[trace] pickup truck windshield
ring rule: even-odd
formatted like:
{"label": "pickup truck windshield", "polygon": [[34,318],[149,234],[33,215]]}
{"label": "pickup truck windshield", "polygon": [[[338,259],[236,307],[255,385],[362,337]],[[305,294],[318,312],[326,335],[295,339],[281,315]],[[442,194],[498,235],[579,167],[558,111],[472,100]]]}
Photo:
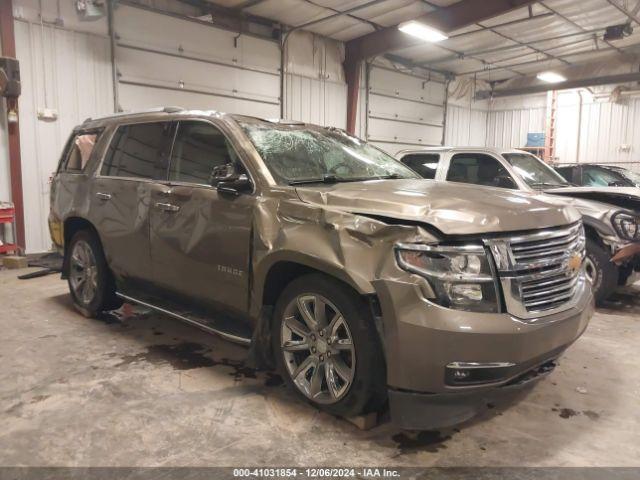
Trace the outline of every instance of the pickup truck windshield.
{"label": "pickup truck windshield", "polygon": [[358,181],[377,179],[398,179],[419,178],[416,174],[390,156],[378,149],[337,129],[323,128],[304,125],[291,125],[241,121],[239,123],[249,137],[276,181],[280,184],[328,183]]}
{"label": "pickup truck windshield", "polygon": [[536,157],[526,153],[506,153],[502,155],[513,167],[523,180],[530,186],[534,188],[544,188],[563,187],[571,185],[564,178],[550,167]]}

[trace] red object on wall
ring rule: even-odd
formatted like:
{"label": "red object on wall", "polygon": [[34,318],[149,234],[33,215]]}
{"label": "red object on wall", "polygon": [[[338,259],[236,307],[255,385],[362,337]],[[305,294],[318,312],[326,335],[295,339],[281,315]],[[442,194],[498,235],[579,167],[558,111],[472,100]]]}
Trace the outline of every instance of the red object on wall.
{"label": "red object on wall", "polygon": [[[13,238],[12,243],[3,243],[0,247],[0,253],[18,253],[19,249],[15,241],[16,231],[15,212],[15,208],[12,207],[8,208],[0,208],[0,225],[2,225],[4,231],[6,232],[5,224],[12,224],[12,232]],[[5,238],[3,238],[3,242],[6,241],[6,233],[5,234]]]}

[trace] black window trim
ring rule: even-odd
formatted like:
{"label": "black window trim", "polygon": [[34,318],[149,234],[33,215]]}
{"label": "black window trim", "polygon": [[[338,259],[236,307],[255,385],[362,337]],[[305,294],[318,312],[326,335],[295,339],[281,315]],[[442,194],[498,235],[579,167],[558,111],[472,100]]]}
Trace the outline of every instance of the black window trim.
{"label": "black window trim", "polygon": [[[453,150],[446,163],[446,168],[444,180],[451,183],[471,185],[482,187],[494,188],[498,188],[506,190],[522,190],[517,180],[511,171],[509,162],[505,159],[506,164],[492,153],[479,151],[457,151]],[[465,155],[484,156],[492,159],[498,163],[506,172],[513,183],[514,187],[500,187],[468,182],[458,182],[454,180],[449,180],[448,178],[451,168],[452,162],[456,157]],[[504,152],[508,154],[512,152]],[[514,153],[520,153],[519,151]]]}
{"label": "black window trim", "polygon": [[[133,177],[109,175],[102,175],[101,173],[104,160],[115,135],[119,128],[143,124],[166,123],[177,123],[176,119],[156,119],[152,120],[143,120],[131,122],[113,124],[111,133],[108,142],[103,150],[101,159],[97,168],[95,177],[103,179],[115,179],[128,181],[132,181],[156,183],[162,183],[167,181],[168,175],[168,168],[165,170],[164,179],[158,179],[139,177]],[[174,129],[170,152],[172,152],[175,135],[178,128]]]}
{"label": "black window trim", "polygon": [[173,156],[173,151],[179,129],[180,122],[195,122],[206,123],[217,129],[225,138],[233,150],[244,170],[251,180],[252,186],[252,191],[243,194],[248,195],[253,195],[256,191],[256,183],[251,172],[230,137],[221,125],[211,120],[199,117],[185,117],[171,120],[176,123],[170,151],[166,174],[164,184],[171,186],[184,186],[200,188],[207,188],[216,191],[216,187],[209,184],[203,184],[184,181],[169,180],[168,178]]}

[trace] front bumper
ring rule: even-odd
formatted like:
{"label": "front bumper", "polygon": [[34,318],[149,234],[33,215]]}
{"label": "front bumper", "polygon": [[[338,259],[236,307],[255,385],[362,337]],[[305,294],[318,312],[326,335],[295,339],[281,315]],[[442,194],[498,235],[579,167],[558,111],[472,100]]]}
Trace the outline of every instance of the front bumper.
{"label": "front bumper", "polygon": [[[413,276],[409,278],[377,281],[375,285],[382,313],[382,335],[387,365],[387,376],[392,412],[400,412],[392,404],[399,399],[410,399],[420,395],[425,398],[419,402],[442,406],[433,410],[435,417],[449,404],[459,401],[466,405],[476,402],[477,394],[483,395],[509,383],[541,365],[556,358],[585,331],[594,309],[590,286],[585,282],[582,290],[577,293],[577,303],[570,309],[540,318],[523,320],[506,313],[492,314],[460,311],[444,308],[434,304],[424,297],[421,278]],[[453,385],[446,378],[446,366],[457,362],[508,364],[498,378],[486,383],[467,385]],[[469,416],[463,413],[460,417],[445,415],[453,420]]]}
{"label": "front bumper", "polygon": [[494,403],[500,402],[509,394],[522,390],[550,374],[556,366],[554,357],[536,366],[505,385],[491,390],[471,391],[456,393],[431,394],[403,391],[391,389],[388,392],[391,415],[394,422],[398,427],[409,430],[425,430],[448,427],[461,423],[477,415]]}

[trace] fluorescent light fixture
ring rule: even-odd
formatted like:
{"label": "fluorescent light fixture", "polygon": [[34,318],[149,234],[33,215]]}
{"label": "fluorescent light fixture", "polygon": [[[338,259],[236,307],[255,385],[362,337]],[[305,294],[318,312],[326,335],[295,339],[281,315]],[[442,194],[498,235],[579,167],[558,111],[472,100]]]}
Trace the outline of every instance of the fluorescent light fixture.
{"label": "fluorescent light fixture", "polygon": [[410,21],[402,23],[398,27],[398,29],[403,32],[428,42],[434,43],[442,41],[448,38],[446,35],[439,31],[422,23],[415,21]]}
{"label": "fluorescent light fixture", "polygon": [[549,83],[558,83],[563,82],[567,80],[563,75],[550,71],[545,72],[537,73],[537,78],[542,81]]}

